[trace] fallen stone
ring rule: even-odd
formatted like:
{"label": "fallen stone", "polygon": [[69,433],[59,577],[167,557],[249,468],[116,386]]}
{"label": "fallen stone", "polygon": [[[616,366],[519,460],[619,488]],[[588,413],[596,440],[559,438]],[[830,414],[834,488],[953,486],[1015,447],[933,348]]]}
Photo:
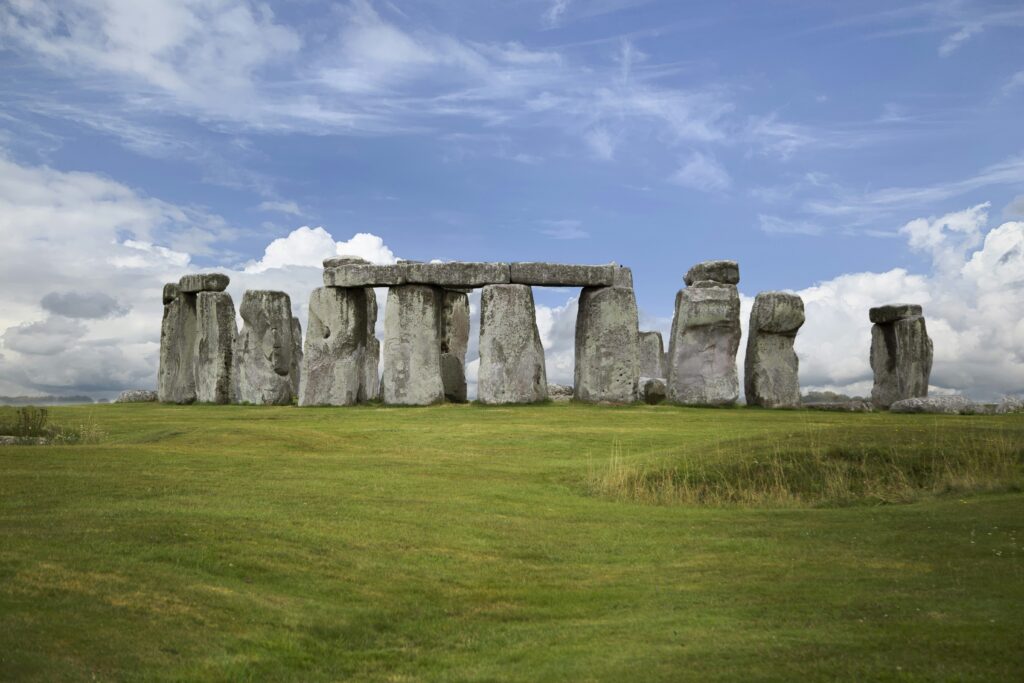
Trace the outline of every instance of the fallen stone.
{"label": "fallen stone", "polygon": [[869,318],[872,323],[879,324],[890,323],[899,320],[907,318],[917,317],[922,315],[922,306],[915,304],[891,304],[869,309]]}
{"label": "fallen stone", "polygon": [[869,401],[863,400],[853,400],[851,401],[825,402],[802,404],[805,409],[835,412],[873,412],[874,408]]}
{"label": "fallen stone", "polygon": [[[299,396],[299,406],[333,405],[340,406],[356,404],[375,397],[376,383],[368,387],[368,333],[371,329],[368,323],[368,314],[376,308],[368,305],[368,294],[373,297],[373,290],[366,288],[323,288],[314,289],[311,293],[302,367]],[[376,363],[374,358],[373,373],[376,381]]]}
{"label": "fallen stone", "polygon": [[550,383],[548,385],[548,396],[550,400],[558,402],[567,402],[572,400],[574,392],[573,386]]}
{"label": "fallen stone", "polygon": [[660,332],[652,331],[640,331],[639,339],[640,376],[651,378],[666,378],[665,356],[662,336]]}
{"label": "fallen stone", "polygon": [[738,400],[739,388],[736,358],[741,332],[739,321],[740,305],[738,291],[734,285],[719,284],[714,286],[695,286],[682,289],[677,293],[674,317],[670,336],[667,375],[668,399],[673,402],[686,405],[732,405]]}
{"label": "fallen stone", "polygon": [[977,404],[962,395],[950,396],[916,397],[895,401],[889,408],[890,412],[897,413],[959,414],[972,414],[983,412]]}
{"label": "fallen stone", "polygon": [[244,295],[240,309],[243,326],[238,338],[237,346],[240,401],[258,405],[289,405],[292,400],[292,377],[294,345],[290,297],[285,292],[264,290],[247,290]]}
{"label": "fallen stone", "polygon": [[573,287],[613,286],[615,279],[615,272],[617,268],[614,264],[600,265],[575,265],[540,262],[518,262],[510,264],[510,283],[536,286]]}
{"label": "fallen stone", "polygon": [[[926,397],[933,356],[933,344],[928,336],[924,317],[919,314],[908,318],[899,318],[892,322],[876,323],[872,328],[872,341],[870,353],[870,362],[874,375],[874,384],[871,397],[874,405],[883,409],[902,399]],[[910,305],[900,305],[905,310],[914,310]],[[879,318],[888,320],[889,316]]]}
{"label": "fallen stone", "polygon": [[166,285],[164,289],[164,298],[177,290],[177,296],[164,304],[161,332],[160,352],[158,376],[158,398],[163,403],[190,404],[196,400],[196,388],[194,366],[197,334],[196,295],[183,293],[174,285]]}
{"label": "fallen stone", "polygon": [[586,402],[630,403],[637,400],[640,360],[637,306],[633,289],[621,287],[587,287],[582,290],[579,300],[575,337],[575,368],[574,399]]}
{"label": "fallen stone", "polygon": [[532,403],[548,399],[544,352],[536,323],[535,308],[531,286],[518,284],[484,286],[481,297],[480,360],[478,379],[478,401],[488,404]]}
{"label": "fallen stone", "polygon": [[771,408],[794,408],[800,406],[801,399],[798,375],[799,361],[794,349],[794,342],[798,331],[804,322],[804,304],[799,296],[782,292],[764,292],[757,295],[751,312],[745,363],[745,394],[747,404]]}
{"label": "fallen stone", "polygon": [[197,337],[194,369],[197,401],[203,403],[225,404],[237,402],[234,355],[234,348],[237,336],[235,310],[231,296],[225,292],[204,291],[196,294]]}
{"label": "fallen stone", "polygon": [[700,281],[709,281],[724,284],[735,285],[739,283],[739,269],[737,261],[725,260],[715,260],[699,263],[691,268],[684,277],[684,281],[687,286],[691,286]]}
{"label": "fallen stone", "polygon": [[159,399],[157,392],[148,390],[125,390],[120,393],[114,402],[117,403],[138,403],[155,402]]}
{"label": "fallen stone", "polygon": [[443,297],[441,347],[441,369],[445,395],[448,400],[454,402],[464,402],[468,399],[465,372],[465,361],[468,345],[470,329],[470,311],[468,295],[463,292],[452,290],[444,290]]}
{"label": "fallen stone", "polygon": [[385,313],[383,357],[382,397],[385,404],[408,405],[429,405],[444,401],[444,391],[440,363],[442,290],[424,285],[404,285],[390,288]]}
{"label": "fallen stone", "polygon": [[645,403],[652,405],[658,404],[664,401],[667,396],[667,388],[664,379],[660,378],[642,378],[641,381],[643,399]]}
{"label": "fallen stone", "polygon": [[227,275],[216,273],[187,274],[181,278],[178,284],[181,292],[186,293],[211,292],[223,292],[227,287],[229,283],[229,279]]}

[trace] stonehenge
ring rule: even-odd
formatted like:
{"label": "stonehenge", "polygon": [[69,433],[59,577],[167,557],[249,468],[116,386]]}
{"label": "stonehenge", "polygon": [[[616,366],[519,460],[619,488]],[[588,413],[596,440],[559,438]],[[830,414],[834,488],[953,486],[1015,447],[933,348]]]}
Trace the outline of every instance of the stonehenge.
{"label": "stonehenge", "polygon": [[683,278],[687,286],[677,293],[669,343],[667,382],[668,401],[685,405],[732,405],[740,398],[736,359],[741,333],[739,318],[740,304],[737,286],[739,279],[738,265],[732,261],[710,261],[695,265]]}
{"label": "stonehenge", "polygon": [[928,335],[921,305],[913,304],[891,304],[869,309],[869,319],[873,324],[871,333],[870,362],[874,377],[871,399],[876,408],[886,409],[896,402],[905,399],[927,397],[929,380],[933,357],[933,344]]}
{"label": "stonehenge", "polygon": [[459,290],[444,290],[443,297],[441,344],[441,362],[442,382],[446,399],[453,402],[464,402],[468,399],[465,371],[466,355],[468,347],[470,330],[470,309],[468,292]]}
{"label": "stonehenge", "polygon": [[262,405],[289,405],[293,396],[295,364],[295,344],[290,297],[285,292],[265,290],[247,290],[244,295],[240,309],[243,325],[237,339],[239,400],[243,403]]}
{"label": "stonehenge", "polygon": [[195,355],[195,392],[197,402],[223,404],[237,402],[236,387],[233,380],[234,360],[234,348],[236,333],[235,308],[230,295],[222,291],[201,291],[196,294],[197,329]]}
{"label": "stonehenge", "polygon": [[496,404],[529,403],[546,400],[548,396],[544,352],[537,327],[533,295],[530,286],[520,284],[486,285],[481,294],[480,359],[478,378],[478,399],[481,403]]}
{"label": "stonehenge", "polygon": [[762,292],[757,295],[751,312],[747,340],[745,363],[745,392],[747,404],[771,408],[794,408],[800,405],[800,389],[798,377],[799,361],[793,348],[796,335],[805,320],[803,301],[799,296],[782,292]]}
{"label": "stonehenge", "polygon": [[370,363],[370,346],[368,336],[372,336],[372,327],[368,320],[370,312],[376,317],[376,306],[374,291],[368,288],[338,288],[323,287],[312,290],[309,302],[307,328],[302,360],[298,403],[303,406],[331,405],[340,406],[355,404],[376,397],[376,359],[372,363],[374,378],[372,385],[367,382],[367,367]]}
{"label": "stonehenge", "polygon": [[652,331],[640,331],[639,335],[640,353],[640,376],[647,378],[658,378],[665,379],[667,375],[667,367],[662,336],[660,332]]}
{"label": "stonehenge", "polygon": [[574,399],[586,402],[630,403],[637,400],[640,364],[639,349],[638,312],[633,288],[612,286],[608,287],[585,287],[579,297],[575,339]]}
{"label": "stonehenge", "polygon": [[444,401],[444,385],[441,372],[441,332],[443,305],[443,289],[421,284],[404,284],[389,288],[384,324],[383,367],[381,394],[384,403],[400,405],[429,405]]}

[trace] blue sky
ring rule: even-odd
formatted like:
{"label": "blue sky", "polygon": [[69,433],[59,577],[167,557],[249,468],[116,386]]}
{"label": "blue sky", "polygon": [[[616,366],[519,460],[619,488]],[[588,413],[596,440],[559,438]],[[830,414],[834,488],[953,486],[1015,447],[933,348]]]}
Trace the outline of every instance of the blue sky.
{"label": "blue sky", "polygon": [[[805,385],[862,389],[866,380],[866,306],[904,297],[923,298],[937,344],[936,387],[987,396],[1024,390],[1024,333],[1017,322],[1024,267],[1020,246],[1024,205],[1024,9],[1020,2],[747,2],[689,3],[649,0],[450,0],[257,3],[240,0],[130,0],[39,2],[12,0],[0,8],[0,183],[1,235],[9,244],[0,367],[0,392],[113,390],[152,382],[160,297],[143,298],[182,268],[217,267],[254,286],[273,284],[291,291],[298,314],[316,279],[310,261],[332,246],[300,226],[321,227],[338,243],[369,232],[394,256],[418,259],[616,261],[631,266],[646,326],[665,330],[682,274],[697,260],[739,259],[745,301],[761,290],[790,289],[818,299],[823,313],[806,328]],[[538,301],[552,320],[546,343],[550,365],[566,366],[558,318],[573,315],[572,291],[537,290]],[[42,304],[43,295],[69,292],[116,301],[103,317],[70,318]],[[281,239],[275,268],[258,266],[274,239]],[[972,280],[971,261],[997,264]],[[65,254],[69,265],[58,275],[45,272]]]}

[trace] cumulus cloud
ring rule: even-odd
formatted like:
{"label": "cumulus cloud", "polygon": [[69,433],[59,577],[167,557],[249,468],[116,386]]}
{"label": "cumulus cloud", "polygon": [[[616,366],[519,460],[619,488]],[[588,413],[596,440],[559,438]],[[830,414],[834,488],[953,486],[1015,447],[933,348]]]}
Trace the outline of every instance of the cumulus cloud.
{"label": "cumulus cloud", "polygon": [[288,236],[273,240],[266,248],[262,258],[246,265],[245,271],[249,273],[260,273],[271,269],[289,266],[303,266],[321,268],[324,258],[340,255],[358,256],[376,264],[386,264],[395,263],[397,259],[393,253],[384,243],[381,237],[368,233],[358,233],[348,240],[340,242],[335,240],[332,235],[321,227],[311,228],[303,226],[292,231]]}
{"label": "cumulus cloud", "polygon": [[731,177],[725,169],[713,156],[694,151],[671,177],[670,182],[685,187],[705,192],[721,192],[727,190],[731,185]]}
{"label": "cumulus cloud", "polygon": [[69,292],[50,292],[43,297],[40,303],[42,308],[56,315],[70,318],[93,319],[122,316],[129,312],[130,306],[121,303],[116,299],[102,292],[93,291],[80,292],[73,291]]}

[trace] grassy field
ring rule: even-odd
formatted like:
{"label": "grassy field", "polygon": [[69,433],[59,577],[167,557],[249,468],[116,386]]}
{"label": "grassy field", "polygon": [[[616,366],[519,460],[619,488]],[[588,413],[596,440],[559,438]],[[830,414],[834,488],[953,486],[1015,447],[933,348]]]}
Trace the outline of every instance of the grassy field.
{"label": "grassy field", "polygon": [[512,408],[480,407],[310,409],[138,404],[50,409],[52,420],[103,432],[99,444],[0,447],[0,679],[5,680],[696,680],[1020,680],[1024,657],[1024,417],[839,414],[637,406],[618,408],[561,404]]}

